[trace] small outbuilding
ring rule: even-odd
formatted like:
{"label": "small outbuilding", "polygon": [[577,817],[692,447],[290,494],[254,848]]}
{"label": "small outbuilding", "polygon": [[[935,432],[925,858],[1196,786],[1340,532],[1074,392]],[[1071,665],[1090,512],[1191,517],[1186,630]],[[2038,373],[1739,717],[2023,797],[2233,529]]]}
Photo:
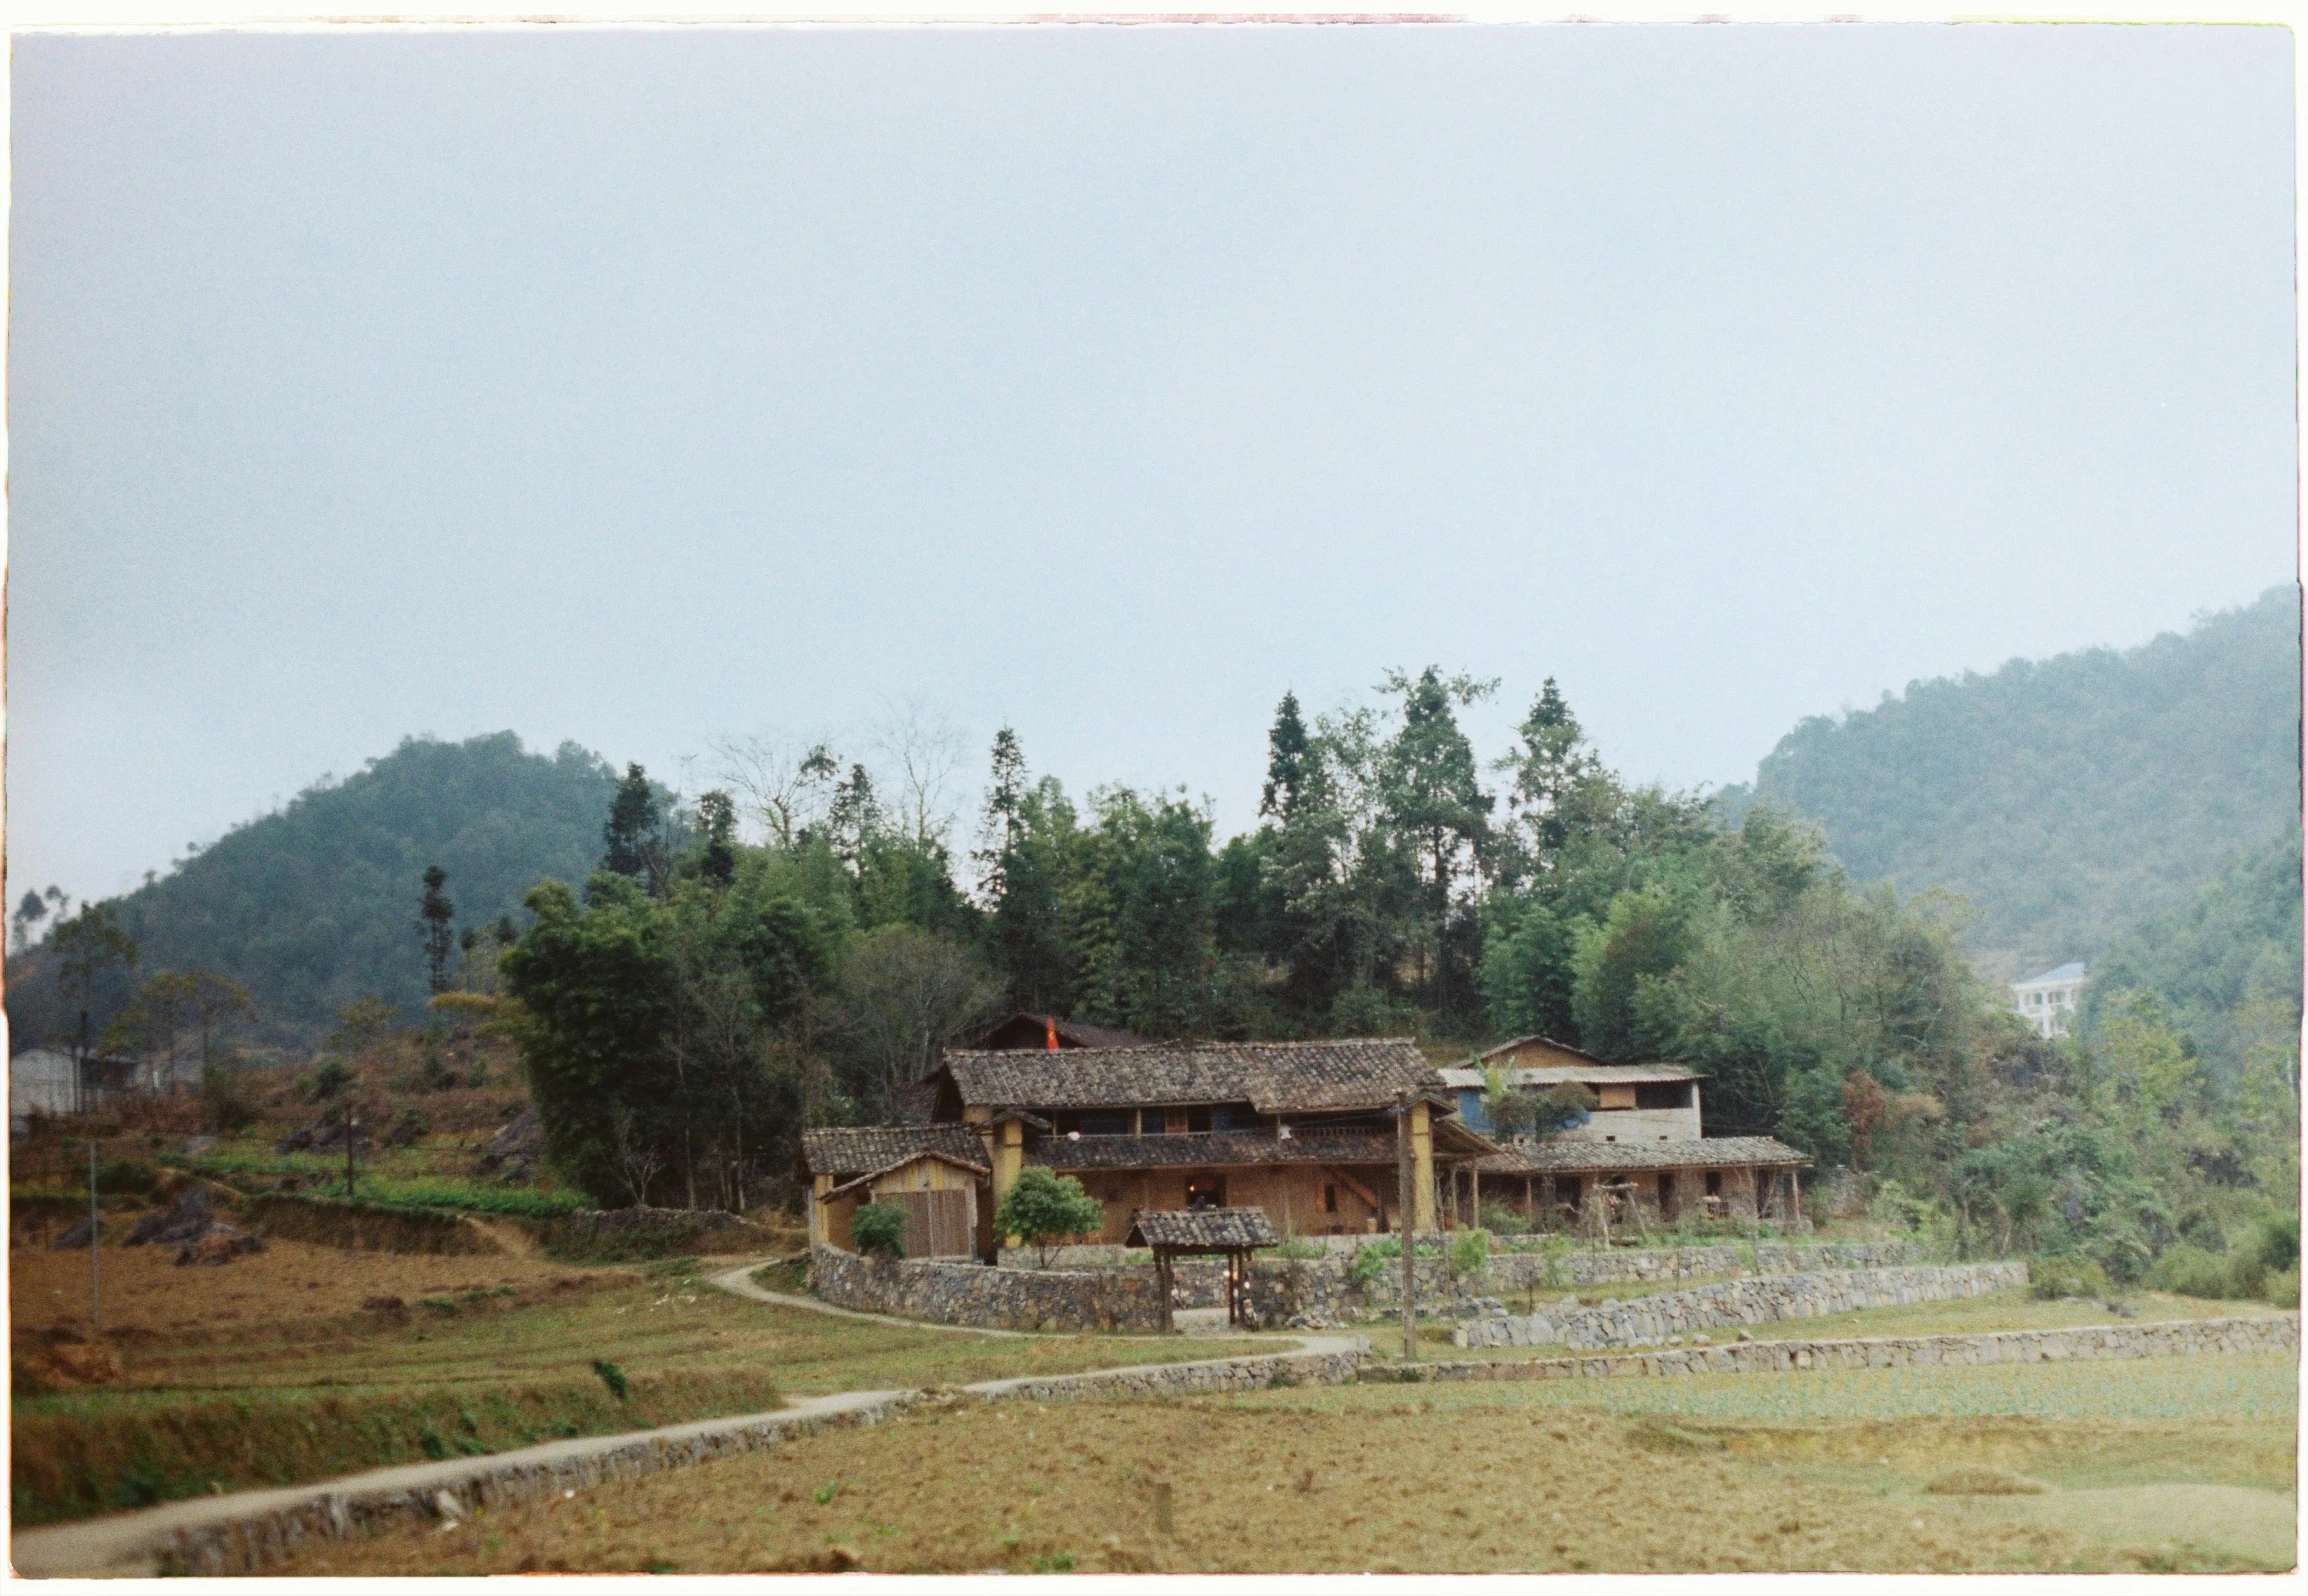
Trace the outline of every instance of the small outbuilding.
{"label": "small outbuilding", "polygon": [[1229,1326],[1241,1325],[1245,1317],[1249,1257],[1254,1250],[1278,1245],[1281,1239],[1264,1209],[1254,1207],[1140,1212],[1133,1220],[1125,1245],[1150,1248],[1154,1256],[1164,1332],[1173,1330],[1172,1298],[1174,1260],[1179,1257],[1222,1256],[1227,1260],[1227,1309]]}

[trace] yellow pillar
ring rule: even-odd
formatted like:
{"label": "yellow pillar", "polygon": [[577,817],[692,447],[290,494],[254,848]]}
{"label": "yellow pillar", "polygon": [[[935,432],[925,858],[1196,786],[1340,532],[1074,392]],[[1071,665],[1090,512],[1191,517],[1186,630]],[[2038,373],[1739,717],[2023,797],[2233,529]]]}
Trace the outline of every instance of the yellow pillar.
{"label": "yellow pillar", "polygon": [[834,1181],[832,1175],[819,1175],[814,1178],[812,1201],[810,1205],[809,1226],[810,1239],[814,1243],[826,1242],[827,1238],[827,1228],[822,1205],[825,1195],[833,1189]]}
{"label": "yellow pillar", "polygon": [[1435,1230],[1433,1144],[1430,1104],[1417,1100],[1411,1107],[1411,1141],[1413,1164],[1414,1230],[1422,1232]]}
{"label": "yellow pillar", "polygon": [[[1017,1180],[1022,1169],[1024,1126],[1013,1118],[998,1126],[992,1157],[993,1199],[997,1213],[1003,1199]],[[1021,1244],[1021,1237],[1004,1237],[1002,1244],[1013,1248]]]}

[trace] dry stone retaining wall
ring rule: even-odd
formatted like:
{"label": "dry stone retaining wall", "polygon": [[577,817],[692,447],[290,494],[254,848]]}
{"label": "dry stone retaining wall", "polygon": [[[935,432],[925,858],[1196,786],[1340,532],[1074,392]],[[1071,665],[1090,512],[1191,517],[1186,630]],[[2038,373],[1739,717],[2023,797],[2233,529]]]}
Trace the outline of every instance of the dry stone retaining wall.
{"label": "dry stone retaining wall", "polygon": [[1897,1368],[2120,1359],[2189,1355],[2298,1352],[2301,1315],[2293,1312],[2260,1317],[1888,1338],[1756,1341],[1520,1361],[1496,1360],[1448,1362],[1403,1366],[1402,1377],[1440,1381],[1519,1380],[1745,1373],[1795,1369]]}
{"label": "dry stone retaining wall", "polygon": [[1968,1297],[2027,1284],[2027,1264],[2015,1262],[1835,1271],[1743,1278],[1627,1302],[1522,1316],[1500,1314],[1471,1320],[1453,1330],[1454,1344],[1467,1347],[1562,1344],[1580,1350],[1657,1345],[1671,1337],[1717,1328],[1818,1317],[1860,1309]]}
{"label": "dry stone retaining wall", "polygon": [[811,1250],[810,1291],[823,1301],[860,1310],[929,1319],[940,1323],[1021,1330],[1156,1330],[1162,1321],[1158,1281],[1152,1269],[1128,1267],[1074,1271],[1019,1270],[945,1261],[868,1259],[820,1243]]}
{"label": "dry stone retaining wall", "polygon": [[[1494,1251],[1479,1275],[1458,1275],[1445,1257],[1421,1257],[1417,1263],[1417,1293],[1423,1311],[1449,1316],[1496,1305],[1496,1298],[1600,1284],[1727,1275],[1870,1269],[1913,1263],[1917,1250],[1908,1242],[1862,1244],[1719,1246],[1640,1250],[1571,1251],[1554,1254]],[[1307,1261],[1264,1256],[1256,1262],[1251,1279],[1251,1306],[1261,1324],[1316,1328],[1344,1323],[1360,1315],[1393,1311],[1400,1305],[1399,1256],[1359,1289],[1352,1283],[1352,1252]],[[1431,1239],[1447,1245],[1447,1235]]]}

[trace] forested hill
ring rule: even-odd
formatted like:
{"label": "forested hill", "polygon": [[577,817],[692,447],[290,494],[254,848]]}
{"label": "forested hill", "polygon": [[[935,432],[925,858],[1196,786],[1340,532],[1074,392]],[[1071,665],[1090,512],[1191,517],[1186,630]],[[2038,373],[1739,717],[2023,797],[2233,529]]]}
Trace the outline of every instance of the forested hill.
{"label": "forested hill", "polygon": [[2038,662],[2014,661],[1992,674],[1919,682],[1871,711],[1805,720],[1761,762],[1755,784],[1723,795],[1733,813],[1760,799],[1821,822],[1833,853],[1861,880],[1889,879],[1905,894],[1936,885],[1967,895],[1978,913],[1967,940],[1983,969],[2017,977],[2074,958],[2093,959],[2150,918],[2175,911],[2226,866],[2296,830],[2299,816],[2299,590],[2271,588],[2256,602],[2127,651],[2093,649]]}
{"label": "forested hill", "polygon": [[[324,1030],[337,1009],[363,995],[380,994],[411,1019],[425,1000],[428,982],[417,916],[427,866],[444,868],[458,928],[481,926],[520,908],[523,895],[543,877],[581,883],[598,862],[615,776],[601,758],[569,742],[551,757],[528,753],[510,731],[455,743],[413,738],[344,781],[315,784],[278,811],[240,826],[157,881],[116,901],[119,918],[139,946],[138,978],[165,969],[207,968],[236,978],[251,988],[265,1034],[283,1039]],[[63,1025],[52,975],[39,955],[12,965],[8,1002],[15,1047],[34,1046]]]}

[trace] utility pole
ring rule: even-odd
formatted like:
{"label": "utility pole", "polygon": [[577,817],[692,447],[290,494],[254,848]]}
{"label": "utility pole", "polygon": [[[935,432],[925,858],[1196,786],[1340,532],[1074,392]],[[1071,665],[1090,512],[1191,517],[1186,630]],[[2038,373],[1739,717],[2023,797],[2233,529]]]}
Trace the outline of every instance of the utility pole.
{"label": "utility pole", "polygon": [[1401,1240],[1401,1307],[1405,1363],[1417,1360],[1415,1282],[1415,1198],[1412,1190],[1414,1175],[1410,1128],[1412,1092],[1405,1088],[1395,1108],[1398,1158],[1398,1199]]}
{"label": "utility pole", "polygon": [[97,1146],[96,1139],[92,1135],[88,1140],[89,1164],[89,1202],[91,1274],[92,1334],[101,1333],[101,1309]]}

